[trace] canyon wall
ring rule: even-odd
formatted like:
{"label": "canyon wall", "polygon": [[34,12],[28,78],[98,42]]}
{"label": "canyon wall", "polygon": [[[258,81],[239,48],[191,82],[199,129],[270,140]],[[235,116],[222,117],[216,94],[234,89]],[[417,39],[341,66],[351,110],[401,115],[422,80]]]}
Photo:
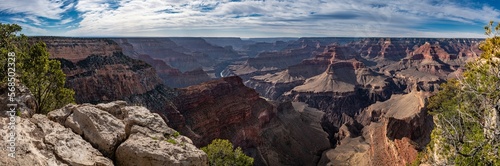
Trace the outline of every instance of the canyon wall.
{"label": "canyon wall", "polygon": [[[330,164],[353,165],[404,165],[411,164],[420,150],[428,143],[428,136],[433,127],[425,108],[427,97],[436,92],[440,83],[455,77],[463,71],[465,63],[482,54],[478,49],[479,39],[374,38],[303,38],[286,42],[242,44],[237,54],[232,48],[216,46],[201,38],[103,39],[49,38],[47,44],[53,56],[61,61],[68,78],[67,86],[76,90],[78,103],[94,103],[121,100],[144,106],[156,113],[170,126],[193,140],[193,144],[199,147],[206,145],[216,138],[228,139],[255,159],[257,165],[326,165]],[[220,70],[224,78],[213,80],[207,72]],[[75,43],[74,53],[59,43]],[[77,51],[86,47],[93,48],[87,55]],[[211,43],[228,44],[225,40],[211,39]],[[64,54],[53,50],[66,50]],[[247,53],[256,54],[253,58]],[[102,44],[96,49],[96,43]],[[180,87],[174,90],[168,87]]]}

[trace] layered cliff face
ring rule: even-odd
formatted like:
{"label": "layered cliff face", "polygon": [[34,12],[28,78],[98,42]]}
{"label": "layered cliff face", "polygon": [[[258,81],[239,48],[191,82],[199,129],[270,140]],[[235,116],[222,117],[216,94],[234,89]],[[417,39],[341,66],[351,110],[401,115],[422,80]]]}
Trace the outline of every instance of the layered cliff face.
{"label": "layered cliff face", "polygon": [[[161,84],[161,80],[156,74],[154,68],[142,61],[135,60],[123,55],[119,46],[111,40],[103,39],[55,38],[60,40],[55,40],[51,38],[39,38],[46,43],[48,50],[52,58],[57,59],[61,61],[62,68],[67,77],[66,86],[75,90],[75,99],[77,103],[93,103],[126,99],[128,97],[137,94],[143,94],[154,89]],[[62,40],[71,45],[79,46],[74,48],[59,44]],[[98,45],[102,49],[101,50],[87,49]],[[115,52],[103,52],[102,50],[112,50]],[[63,54],[60,50],[65,50]],[[114,85],[112,86],[102,86],[104,85]]]}
{"label": "layered cliff face", "polygon": [[39,38],[31,38],[34,40],[41,40],[47,44],[47,49],[51,55],[51,58],[63,58],[72,62],[77,62],[86,58],[92,55],[111,56],[116,52],[121,52],[120,46],[115,44],[112,40],[100,38],[101,39],[85,38],[74,38],[52,37],[43,37]]}
{"label": "layered cliff face", "polygon": [[140,55],[147,55],[155,59],[161,60],[169,65],[182,71],[187,71],[195,69],[201,67],[200,63],[191,55],[183,53],[185,52],[189,52],[189,50],[183,47],[179,46],[168,38],[127,38],[123,39],[114,39],[124,50],[124,54],[137,59],[141,59]]}
{"label": "layered cliff face", "polygon": [[[175,87],[181,87],[200,82],[199,76],[206,77],[210,67],[187,72],[176,69],[164,59],[158,59],[148,54],[135,52],[135,45],[129,40],[120,44],[128,56],[144,60],[146,63],[129,58],[121,53],[88,55],[76,60],[60,59],[68,78],[68,84],[82,95],[76,101],[95,103],[120,99],[145,106],[163,118],[168,125],[192,139],[196,146],[204,146],[216,138],[224,138],[243,148],[245,152],[255,158],[257,165],[311,165],[333,163],[352,165],[402,165],[409,164],[426,143],[428,132],[432,126],[424,109],[426,93],[435,91],[441,82],[460,72],[465,62],[481,53],[477,49],[478,39],[416,39],[305,38],[285,44],[281,51],[264,52],[239,64],[231,64],[222,74],[242,76],[224,78],[174,90],[166,87],[161,83],[180,85]],[[198,38],[168,40],[168,47],[158,43],[150,45],[158,52],[177,50],[194,58],[200,66],[234,57],[228,56],[219,48],[215,49]],[[103,145],[97,148],[103,156],[116,155],[111,153],[116,147]],[[142,50],[147,52],[148,42],[159,42],[138,40]],[[280,101],[290,100],[295,102],[269,102],[259,96]],[[191,42],[197,43],[204,47],[185,46]],[[118,140],[123,140],[122,136],[112,136]],[[211,55],[202,51],[213,50]],[[335,148],[323,153],[324,149]],[[225,54],[219,57],[216,53]],[[218,65],[232,62],[227,61]]]}
{"label": "layered cliff face", "polygon": [[[164,86],[155,71],[172,75],[181,73],[162,61],[157,60],[145,55],[138,55],[149,61],[153,66],[139,60],[135,60],[124,55],[120,52],[106,56],[95,54],[74,62],[62,58],[58,58],[62,63],[63,70],[67,75],[67,85],[77,92],[76,98],[78,103],[97,103],[116,100],[125,100],[136,105],[142,105],[157,113],[154,120],[146,120],[151,125],[160,118],[165,120],[166,124],[191,138],[198,147],[204,146],[217,137],[229,139],[236,145],[244,148],[246,153],[256,158],[256,163],[262,165],[274,165],[284,163],[295,165],[308,165],[319,160],[321,152],[329,147],[328,134],[320,129],[320,121],[323,114],[319,111],[302,105],[298,106],[287,104],[271,103],[259,97],[258,93],[244,85],[240,77],[230,77],[176,90],[170,89]],[[100,153],[99,155],[114,161],[114,158],[125,158],[131,160],[119,161],[121,164],[145,161],[136,157],[152,158],[156,160],[158,155],[167,158],[171,153],[167,150],[160,152],[151,148],[149,144],[156,144],[147,137],[143,137],[147,132],[139,136],[133,136],[133,130],[142,131],[149,131],[144,128],[157,126],[139,126],[135,129],[129,127],[125,113],[118,111],[125,109],[122,102],[106,105],[87,105],[69,106],[51,113],[48,118],[61,124],[79,135]],[[144,148],[144,151],[153,151],[152,154],[138,155],[129,151]],[[302,148],[299,149],[291,148],[286,144],[275,147],[282,141]],[[98,127],[94,124],[103,121],[110,122]],[[309,140],[309,135],[318,138],[313,141]],[[142,111],[136,115],[149,115]],[[164,164],[171,162],[158,159]],[[177,156],[176,159],[183,160],[182,156]],[[48,44],[50,48],[58,46]],[[160,143],[160,147],[169,148]],[[127,143],[130,141],[144,141]],[[287,150],[294,153],[287,154]],[[95,130],[97,127],[103,131]],[[110,114],[100,112],[105,111]]]}
{"label": "layered cliff face", "polygon": [[205,81],[211,80],[208,74],[200,68],[195,69],[191,71],[188,71],[183,73],[177,69],[171,67],[162,60],[155,59],[143,54],[138,56],[138,60],[139,59],[147,63],[152,65],[156,70],[156,72],[161,79],[162,79],[164,84],[170,87],[175,88],[184,87],[195,84],[198,84]]}
{"label": "layered cliff face", "polygon": [[195,52],[181,46],[180,46],[168,38],[127,38],[123,39],[114,39],[124,50],[124,54],[133,58],[141,60],[151,65],[156,69],[158,74],[165,84],[170,87],[184,87],[200,83],[211,79],[206,72],[202,70],[202,67],[210,67],[214,65],[215,60],[207,55],[203,52]]}
{"label": "layered cliff face", "polygon": [[266,162],[267,165],[292,165],[309,166],[318,165],[322,152],[330,148],[330,145],[328,141],[328,134],[324,132],[321,126],[321,119],[324,113],[316,109],[308,107],[307,104],[298,102],[285,102],[283,103],[275,103],[277,110],[276,116],[262,129],[260,136],[262,137],[263,141],[258,150]]}
{"label": "layered cliff face", "polygon": [[[75,63],[63,59],[59,59],[62,63],[62,68],[67,77],[66,86],[75,90],[75,100],[79,103],[93,103],[107,101],[111,101],[119,99],[124,99],[135,94],[143,94],[154,89],[156,86],[160,86],[161,81],[156,74],[153,68],[145,62],[134,60],[118,52],[111,56],[107,56],[93,55]],[[104,85],[114,85],[112,86],[102,86]]]}
{"label": "layered cliff face", "polygon": [[168,38],[171,40],[180,46],[181,46],[188,49],[193,52],[202,52],[206,54],[211,58],[217,61],[224,60],[226,60],[236,58],[239,56],[238,53],[231,48],[229,48],[218,46],[213,45],[209,43],[202,38],[194,37],[180,37],[178,38]]}
{"label": "layered cliff face", "polygon": [[[17,118],[16,139],[17,146],[16,158],[7,157],[6,151],[1,151],[2,156],[0,161],[1,165],[38,165],[42,166],[53,165],[101,165],[105,166],[122,165],[208,165],[208,160],[206,154],[194,146],[189,138],[181,135],[175,135],[175,130],[169,128],[158,114],[152,113],[144,107],[132,106],[127,106],[126,102],[116,100],[116,102],[94,105],[89,104],[79,105],[69,105],[49,113],[48,116],[37,114],[30,118]],[[1,131],[8,131],[8,125],[0,125]],[[1,124],[7,124],[8,118],[0,118]],[[2,138],[2,142],[7,142],[8,138],[5,134]],[[1,143],[2,149],[5,149],[6,143]]]}
{"label": "layered cliff face", "polygon": [[[333,163],[344,163],[348,165],[377,165],[385,163],[390,163],[394,165],[403,165],[411,163],[415,158],[417,153],[428,142],[427,138],[432,127],[432,123],[429,119],[427,114],[422,108],[426,105],[421,102],[428,95],[415,95],[428,92],[432,93],[436,91],[441,83],[461,72],[466,62],[478,56],[481,52],[477,49],[480,39],[381,39],[369,38],[365,39],[348,40],[346,39],[317,41],[317,48],[322,48],[323,52],[313,52],[314,57],[304,60],[298,64],[290,66],[276,72],[261,72],[245,78],[245,84],[256,89],[262,96],[275,100],[289,100],[307,103],[310,106],[325,112],[322,121],[322,126],[329,135],[330,142],[335,149],[327,154]],[[374,107],[380,107],[386,110],[394,109],[398,104],[407,105],[408,102],[421,103],[406,117],[380,116],[385,115],[384,111],[369,111]],[[419,96],[419,100],[402,99],[399,94],[409,94]],[[403,110],[392,111],[396,115],[406,112]],[[373,104],[384,101],[391,104]],[[362,150],[362,152],[352,151],[353,148]],[[367,123],[367,119],[372,119],[374,123]],[[382,152],[375,154],[373,150]],[[292,48],[298,46],[288,45]]]}
{"label": "layered cliff face", "polygon": [[[143,105],[152,111],[160,114],[172,127],[183,126],[182,115],[173,107],[172,99],[175,95],[174,90],[162,84],[161,78],[156,73],[155,68],[143,61],[133,59],[123,54],[119,51],[111,55],[100,55],[99,52],[92,52],[85,58],[76,62],[70,61],[64,58],[57,58],[61,63],[63,72],[66,74],[66,87],[73,89],[75,92],[75,99],[77,103],[93,103],[108,102],[118,100],[122,100],[139,105]],[[86,47],[87,40],[98,40],[96,39],[76,39],[70,38],[75,45],[80,45]],[[60,46],[47,41],[47,47],[51,50],[57,50]],[[74,54],[78,55],[77,49],[73,50],[68,50],[66,55],[70,57]],[[119,47],[115,42],[109,40],[109,44],[101,47]],[[162,72],[166,70],[175,72],[177,70],[171,70],[165,65]],[[41,38],[44,42],[47,38]],[[167,117],[173,119],[167,121]]]}
{"label": "layered cliff face", "polygon": [[[172,127],[176,129],[185,129],[185,124],[184,117],[177,110],[172,102],[177,93],[174,90],[164,85],[162,80],[156,73],[155,68],[145,62],[140,60],[136,60],[124,55],[120,52],[116,52],[112,55],[99,55],[98,52],[90,55],[81,60],[74,62],[61,58],[57,59],[61,61],[63,72],[67,75],[66,86],[75,91],[75,98],[77,103],[93,103],[93,104],[118,100],[123,100],[138,105],[142,105],[154,112],[159,113],[164,120]],[[168,72],[178,74],[178,70],[172,69],[163,63],[150,59],[162,73]],[[85,47],[85,43],[90,39],[73,39],[72,42]],[[56,50],[59,46],[48,42],[47,45],[50,50]],[[70,54],[80,54],[73,50],[66,53],[70,57],[74,57]],[[114,47],[118,45],[110,40],[109,47]],[[189,73],[186,75],[200,75],[195,70],[193,74]]]}
{"label": "layered cliff face", "polygon": [[[179,95],[176,99],[175,105],[179,111],[186,119],[186,124],[194,133],[198,138],[193,139],[197,145],[203,146],[208,144],[212,140],[216,138],[227,138],[241,146],[245,141],[248,146],[255,146],[258,142],[257,134],[252,137],[252,133],[258,134],[258,123],[266,123],[266,119],[258,119],[264,115],[268,115],[272,114],[273,106],[260,97],[254,90],[244,86],[240,77],[227,77],[219,80],[207,82],[202,84],[179,89]],[[245,131],[249,132],[248,133],[245,140],[237,140],[237,138],[245,138]]]}
{"label": "layered cliff face", "polygon": [[336,148],[324,152],[320,164],[325,165],[408,165],[414,162],[418,154],[430,141],[430,133],[433,127],[432,117],[425,112],[425,99],[428,94],[414,91],[408,94],[402,95],[395,95],[388,100],[383,102],[378,102],[370,106],[360,114],[357,118],[365,127],[360,131],[361,135],[356,134],[346,125],[342,126],[339,133],[344,137]]}
{"label": "layered cliff face", "polygon": [[259,53],[255,58],[250,58],[240,64],[234,64],[227,67],[220,75],[225,76],[237,75],[246,78],[256,75],[260,73],[266,73],[275,72],[278,70],[286,68],[286,67],[300,63],[304,59],[308,58],[313,54],[311,53],[317,49],[315,46],[307,45],[306,44],[301,47],[284,51],[266,52]]}
{"label": "layered cliff face", "polygon": [[283,50],[287,45],[291,43],[292,42],[276,41],[271,43],[269,42],[257,42],[253,44],[246,45],[242,48],[246,51],[246,54],[250,57],[256,57],[259,53],[266,52],[274,52]]}
{"label": "layered cliff face", "polygon": [[[241,67],[239,74],[244,74],[245,84],[256,89],[265,97],[272,99],[279,99],[282,94],[304,83],[306,79],[322,74],[327,69],[330,64],[347,59],[354,58],[365,66],[373,71],[394,79],[395,84],[401,89],[406,93],[414,87],[427,91],[433,91],[437,89],[439,84],[443,82],[448,78],[453,77],[462,70],[464,64],[471,58],[477,57],[481,53],[478,49],[479,40],[475,39],[427,39],[423,38],[409,39],[398,39],[393,38],[383,39],[371,38],[363,39],[341,38],[327,38],[323,39],[305,38],[301,42],[311,45],[315,43],[321,52],[311,52],[315,57],[306,59],[295,65],[289,65],[281,70],[265,72],[247,67]],[[288,45],[288,48],[300,47],[299,41]],[[294,78],[293,81],[283,81],[283,78]],[[254,74],[247,76],[248,74],[254,72]],[[227,71],[233,67],[230,66]]]}
{"label": "layered cliff face", "polygon": [[207,42],[213,45],[224,47],[229,46],[236,50],[244,50],[243,48],[247,46],[247,45],[251,45],[255,43],[254,41],[248,40],[243,40],[240,38],[234,37],[204,37],[203,39]]}
{"label": "layered cliff face", "polygon": [[243,148],[246,153],[255,158],[256,165],[313,165],[318,162],[322,151],[330,147],[328,140],[328,134],[321,129],[320,120],[323,114],[319,111],[308,107],[302,103],[271,103],[259,97],[255,90],[249,88],[244,85],[240,77],[227,77],[219,80],[212,81],[180,89],[179,95],[176,99],[175,105],[185,119],[187,128],[182,132],[192,138],[196,146],[205,146],[212,140],[216,138],[228,139],[235,145]]}

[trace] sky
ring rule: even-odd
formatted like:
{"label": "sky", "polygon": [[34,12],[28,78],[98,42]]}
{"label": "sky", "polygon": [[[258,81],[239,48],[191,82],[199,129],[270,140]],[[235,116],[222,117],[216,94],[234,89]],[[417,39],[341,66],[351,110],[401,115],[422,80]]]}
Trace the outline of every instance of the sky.
{"label": "sky", "polygon": [[412,37],[485,38],[483,27],[491,20],[500,22],[500,3],[495,0],[359,0],[264,0],[257,1],[233,0],[73,0],[3,0],[0,4],[0,23],[16,23],[23,27],[22,33],[31,36],[63,36],[86,37],[234,37],[248,38],[253,37]]}

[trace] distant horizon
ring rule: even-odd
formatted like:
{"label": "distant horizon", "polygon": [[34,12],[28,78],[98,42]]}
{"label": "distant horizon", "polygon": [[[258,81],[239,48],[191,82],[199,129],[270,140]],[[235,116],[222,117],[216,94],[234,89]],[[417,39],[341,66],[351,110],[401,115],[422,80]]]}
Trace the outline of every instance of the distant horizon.
{"label": "distant horizon", "polygon": [[388,36],[382,37],[355,37],[341,36],[337,37],[333,36],[315,37],[313,36],[295,37],[252,37],[248,38],[248,37],[226,36],[219,36],[221,37],[213,36],[33,36],[25,35],[28,37],[46,37],[67,38],[101,38],[105,39],[120,38],[235,38],[243,40],[258,39],[291,39],[312,38],[387,38],[391,39],[398,38],[396,39],[403,38],[428,39],[487,39],[486,34],[485,37],[413,37],[409,36],[401,37],[386,37]]}
{"label": "distant horizon", "polygon": [[408,37],[431,38],[486,38],[483,27],[490,21],[500,21],[500,4],[494,0],[446,0],[442,1],[430,0],[399,0],[385,1],[363,0],[358,1],[342,0],[266,0],[253,1],[247,0],[226,0],[222,1],[208,0],[150,0],[146,1],[136,0],[95,0],[91,1],[77,0],[15,0],[0,3],[0,23],[16,23],[23,27],[22,33],[31,36],[85,36],[92,37],[127,36],[150,37],[162,36],[175,37],[212,37],[273,38],[282,36],[295,37],[309,36],[316,37],[386,37],[403,38]]}

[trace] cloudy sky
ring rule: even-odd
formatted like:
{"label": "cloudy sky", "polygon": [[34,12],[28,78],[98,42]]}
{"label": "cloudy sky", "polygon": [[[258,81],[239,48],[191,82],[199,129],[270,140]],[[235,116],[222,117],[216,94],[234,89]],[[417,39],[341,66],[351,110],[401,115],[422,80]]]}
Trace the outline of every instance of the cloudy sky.
{"label": "cloudy sky", "polygon": [[355,2],[351,0],[262,0],[258,1],[228,0],[217,1],[213,0],[5,0],[0,3],[0,23],[15,23],[23,26],[23,33],[29,35],[54,36],[135,36],[220,36],[243,37],[361,37],[484,37],[483,27],[491,20],[500,21],[500,3],[495,0],[486,1],[468,0],[359,0]]}

